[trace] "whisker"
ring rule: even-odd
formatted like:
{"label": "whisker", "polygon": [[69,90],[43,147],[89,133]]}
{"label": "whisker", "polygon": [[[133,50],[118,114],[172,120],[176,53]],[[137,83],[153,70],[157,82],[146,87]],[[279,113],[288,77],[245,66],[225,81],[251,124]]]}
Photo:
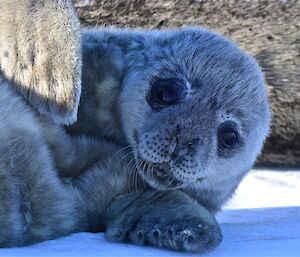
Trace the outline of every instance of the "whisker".
{"label": "whisker", "polygon": [[[144,167],[143,165],[143,169],[145,169],[147,166],[147,170],[146,173],[148,177],[149,175],[149,169],[151,166],[151,165],[145,162]],[[147,188],[147,186],[144,180],[142,180],[144,187]],[[142,171],[144,172],[144,170]]]}
{"label": "whisker", "polygon": [[151,166],[151,176],[153,180],[154,178],[154,166]]}
{"label": "whisker", "polygon": [[175,180],[175,178],[174,178],[166,185],[166,189],[173,189],[170,187]]}
{"label": "whisker", "polygon": [[[132,177],[135,172],[136,168],[135,170],[136,163],[134,162],[133,169],[130,169],[129,173],[129,177],[128,182],[129,187],[131,187],[131,183],[130,185]],[[134,160],[135,161],[135,160],[134,156],[127,164],[125,168],[126,171]]]}
{"label": "whisker", "polygon": [[[134,151],[131,151],[129,152],[122,157],[117,163],[115,166],[118,166],[123,160],[129,156],[129,155],[134,153]],[[112,164],[112,162],[109,163]]]}
{"label": "whisker", "polygon": [[[134,185],[137,192],[138,186],[138,180],[139,174],[139,170],[141,167],[141,166],[144,162],[143,160],[139,160],[139,165],[136,170],[134,176],[135,174],[134,179]],[[144,180],[142,178],[142,180],[144,184]]]}
{"label": "whisker", "polygon": [[132,184],[130,184],[130,188],[131,186],[134,187],[136,190],[135,186],[136,182],[135,184],[135,179],[136,175],[138,172],[138,170],[141,164],[142,164],[142,160],[138,160],[135,164],[135,168],[131,174],[130,173],[130,177],[129,179],[131,183],[132,181]]}
{"label": "whisker", "polygon": [[127,146],[126,146],[118,150],[111,158],[108,165],[110,166],[111,163],[118,154],[125,150],[129,148],[131,148],[131,146],[129,145]]}

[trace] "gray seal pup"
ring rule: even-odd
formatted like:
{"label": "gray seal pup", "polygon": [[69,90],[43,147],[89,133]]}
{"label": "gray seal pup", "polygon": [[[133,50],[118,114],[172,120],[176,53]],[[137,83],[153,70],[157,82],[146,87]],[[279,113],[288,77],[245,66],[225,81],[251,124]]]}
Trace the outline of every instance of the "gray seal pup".
{"label": "gray seal pup", "polygon": [[109,138],[122,146],[130,146],[137,162],[141,166],[145,165],[144,169],[139,169],[139,176],[152,187],[160,190],[171,189],[179,189],[193,196],[211,211],[217,211],[231,196],[244,176],[252,166],[261,149],[269,130],[270,114],[263,74],[255,60],[237,47],[233,42],[217,33],[213,33],[202,28],[191,27],[179,30],[155,31],[144,32],[140,31],[107,29],[95,30],[88,30],[83,33],[83,90],[76,123],[66,129],[69,133]]}
{"label": "gray seal pup", "polygon": [[[26,245],[82,231],[104,231],[107,239],[113,241],[124,241],[184,251],[204,251],[216,247],[221,241],[222,235],[214,214],[233,193],[239,182],[252,165],[267,134],[269,123],[269,110],[261,72],[255,61],[241,51],[229,40],[219,35],[197,28],[161,32],[157,31],[147,32],[112,30],[93,30],[84,32],[81,39],[79,24],[70,1],[58,0],[1,0],[0,5],[0,139],[0,246],[6,247]],[[68,129],[71,135],[65,133],[63,125],[69,125],[75,121],[81,94],[78,123]],[[83,91],[81,87],[81,58],[83,62]]]}
{"label": "gray seal pup", "polygon": [[[144,183],[148,189],[158,190],[167,194],[185,193],[179,197],[171,195],[167,199],[146,195],[121,197],[114,205],[106,230],[106,238],[112,241],[129,241],[139,244],[147,244],[179,250],[199,251],[215,247],[220,241],[221,235],[216,226],[204,226],[213,223],[204,221],[194,223],[193,210],[180,207],[179,202],[188,202],[187,196],[210,212],[211,218],[231,198],[242,179],[252,166],[261,149],[269,130],[270,114],[263,74],[256,61],[241,50],[229,39],[201,28],[190,27],[181,30],[151,31],[142,31],[107,29],[92,29],[83,32],[83,88],[77,122],[66,129],[72,134],[83,134],[100,138],[105,137],[132,152],[131,163],[135,163],[138,178],[137,187]],[[120,176],[114,179],[120,181]]]}

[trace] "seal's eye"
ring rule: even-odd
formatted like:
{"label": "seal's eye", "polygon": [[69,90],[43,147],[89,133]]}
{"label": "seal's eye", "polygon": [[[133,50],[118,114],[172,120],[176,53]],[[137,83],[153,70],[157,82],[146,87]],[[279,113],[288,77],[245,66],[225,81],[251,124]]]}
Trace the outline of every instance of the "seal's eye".
{"label": "seal's eye", "polygon": [[147,100],[152,109],[156,110],[160,110],[164,108],[165,107],[177,104],[181,101],[184,95],[183,93],[185,88],[184,83],[180,80],[175,78],[172,78],[168,79],[159,79],[155,81],[152,85],[150,90],[147,96]]}
{"label": "seal's eye", "polygon": [[225,122],[219,127],[218,131],[218,135],[219,147],[229,149],[233,147],[238,143],[239,139],[239,135],[235,126],[234,123],[230,122]]}
{"label": "seal's eye", "polygon": [[170,86],[164,86],[160,88],[159,89],[157,93],[157,101],[162,104],[169,105],[167,104],[171,104],[177,101],[177,92]]}

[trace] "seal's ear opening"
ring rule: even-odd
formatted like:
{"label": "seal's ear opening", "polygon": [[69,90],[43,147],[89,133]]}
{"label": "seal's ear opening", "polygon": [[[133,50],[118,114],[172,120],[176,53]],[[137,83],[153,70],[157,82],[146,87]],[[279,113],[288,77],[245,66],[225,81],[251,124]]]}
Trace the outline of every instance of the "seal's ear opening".
{"label": "seal's ear opening", "polygon": [[56,123],[67,124],[75,122],[77,115],[78,104],[81,91],[81,60],[80,37],[80,25],[71,2],[67,0],[1,0],[0,5],[0,68],[5,77],[13,82],[12,84],[29,102],[29,103],[41,113],[50,116]]}

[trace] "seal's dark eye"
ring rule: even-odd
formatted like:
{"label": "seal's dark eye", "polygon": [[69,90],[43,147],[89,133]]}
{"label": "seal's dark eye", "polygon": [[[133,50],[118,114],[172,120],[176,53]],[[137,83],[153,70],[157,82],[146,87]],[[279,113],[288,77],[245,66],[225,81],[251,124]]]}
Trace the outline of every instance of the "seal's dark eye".
{"label": "seal's dark eye", "polygon": [[239,135],[233,123],[229,122],[226,122],[220,126],[218,131],[218,135],[219,147],[229,149],[233,147],[238,143],[239,139]]}
{"label": "seal's dark eye", "polygon": [[147,100],[150,106],[155,110],[159,110],[165,107],[177,104],[181,101],[184,95],[184,92],[183,94],[185,88],[184,84],[185,83],[180,80],[175,78],[172,78],[168,79],[159,79],[155,81],[152,85],[150,90],[147,96]]}
{"label": "seal's dark eye", "polygon": [[178,98],[177,92],[170,86],[164,86],[159,89],[156,96],[159,103],[164,104],[166,105],[171,104],[177,101],[177,96]]}

